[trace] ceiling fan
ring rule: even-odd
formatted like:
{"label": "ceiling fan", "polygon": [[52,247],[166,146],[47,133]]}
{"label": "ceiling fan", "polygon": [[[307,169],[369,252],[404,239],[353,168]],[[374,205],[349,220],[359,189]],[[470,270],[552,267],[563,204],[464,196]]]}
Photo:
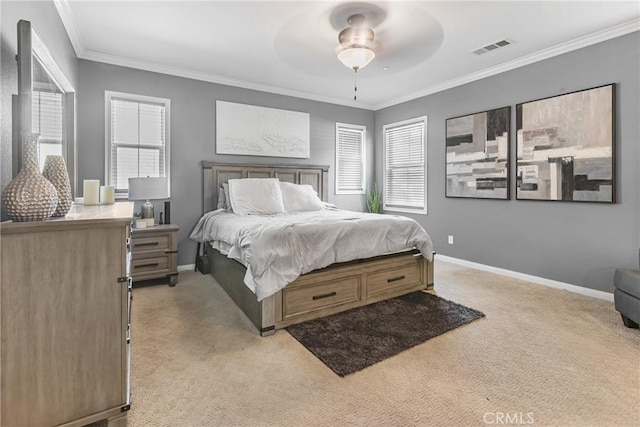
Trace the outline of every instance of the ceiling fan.
{"label": "ceiling fan", "polygon": [[[275,47],[279,57],[289,66],[333,85],[354,84],[344,80],[353,77],[357,79],[356,101],[365,100],[363,91],[391,78],[393,74],[404,73],[427,59],[440,47],[443,39],[442,26],[422,3],[385,1],[330,4],[326,2],[313,2],[314,8],[306,7],[304,11],[294,16],[281,27],[275,41]],[[351,70],[351,75],[346,73],[345,66]]]}
{"label": "ceiling fan", "polygon": [[[354,101],[357,101],[357,74],[359,70],[367,66],[375,57],[375,34],[363,12],[367,10],[369,17],[369,21],[376,20],[378,25],[384,18],[385,12],[380,8],[371,4],[357,3],[343,5],[352,10],[359,8],[363,10],[358,13],[350,14],[346,20],[348,26],[340,31],[338,35],[339,46],[337,54],[339,61],[347,67],[353,70],[355,75],[354,94]],[[338,7],[333,13],[337,15],[342,11]]]}
{"label": "ceiling fan", "polygon": [[375,58],[375,52],[373,49],[373,45],[375,34],[373,30],[365,25],[365,17],[361,14],[353,14],[347,19],[348,27],[342,30],[338,35],[338,39],[342,49],[338,53],[338,59],[346,66],[352,69],[356,72],[370,63]]}

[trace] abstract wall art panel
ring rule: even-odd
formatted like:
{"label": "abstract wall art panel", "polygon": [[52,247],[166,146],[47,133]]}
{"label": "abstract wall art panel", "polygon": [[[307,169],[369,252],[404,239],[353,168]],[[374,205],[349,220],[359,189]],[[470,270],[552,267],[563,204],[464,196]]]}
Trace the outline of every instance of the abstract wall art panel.
{"label": "abstract wall art panel", "polygon": [[520,104],[516,108],[517,149],[516,198],[522,200],[546,200],[615,203],[614,146],[614,110],[615,84],[608,85]]}
{"label": "abstract wall art panel", "polygon": [[509,199],[509,140],[511,107],[504,107],[484,112],[447,119],[446,124],[446,197],[478,198],[491,199]]}
{"label": "abstract wall art panel", "polygon": [[216,101],[216,154],[223,154],[300,158],[310,158],[310,115],[306,113],[220,101]]}

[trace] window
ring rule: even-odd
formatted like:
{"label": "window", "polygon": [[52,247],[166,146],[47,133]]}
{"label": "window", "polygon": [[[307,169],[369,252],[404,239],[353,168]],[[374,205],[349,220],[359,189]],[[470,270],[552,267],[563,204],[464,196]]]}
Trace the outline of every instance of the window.
{"label": "window", "polygon": [[32,94],[32,126],[33,132],[40,134],[39,142],[39,162],[40,170],[42,170],[47,155],[63,155],[63,93],[37,89],[34,87]]}
{"label": "window", "polygon": [[365,126],[336,123],[336,194],[363,194],[365,191],[365,146],[366,130]]}
{"label": "window", "polygon": [[165,177],[169,179],[169,122],[170,100],[166,99],[106,91],[106,173],[105,182],[115,187],[117,197],[128,197],[128,179],[134,177]]}
{"label": "window", "polygon": [[427,210],[426,201],[426,161],[425,140],[427,121],[427,116],[383,126],[384,138],[384,188],[383,201],[385,210],[426,214]]}

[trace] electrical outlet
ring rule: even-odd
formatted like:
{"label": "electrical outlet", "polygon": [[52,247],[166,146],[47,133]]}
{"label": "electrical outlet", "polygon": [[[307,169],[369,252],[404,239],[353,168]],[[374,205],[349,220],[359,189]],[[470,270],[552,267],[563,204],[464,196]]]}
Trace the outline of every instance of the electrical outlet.
{"label": "electrical outlet", "polygon": [[454,243],[454,239],[453,235],[449,235],[448,238],[448,244],[453,245]]}

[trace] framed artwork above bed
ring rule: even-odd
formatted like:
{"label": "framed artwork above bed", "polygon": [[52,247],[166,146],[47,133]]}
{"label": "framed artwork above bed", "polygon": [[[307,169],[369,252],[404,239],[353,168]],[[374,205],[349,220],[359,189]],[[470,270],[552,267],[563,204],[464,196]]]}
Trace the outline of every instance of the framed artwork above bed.
{"label": "framed artwork above bed", "polygon": [[447,119],[446,124],[446,197],[456,198],[509,199],[509,169],[510,159],[509,140],[511,107],[504,107],[488,111]]}
{"label": "framed artwork above bed", "polygon": [[285,110],[221,101],[216,101],[216,154],[223,154],[297,158],[310,158],[310,117],[309,113]]}
{"label": "framed artwork above bed", "polygon": [[517,175],[516,198],[520,200],[534,200],[615,203],[615,130],[615,83],[520,104],[516,108],[517,152]]}

